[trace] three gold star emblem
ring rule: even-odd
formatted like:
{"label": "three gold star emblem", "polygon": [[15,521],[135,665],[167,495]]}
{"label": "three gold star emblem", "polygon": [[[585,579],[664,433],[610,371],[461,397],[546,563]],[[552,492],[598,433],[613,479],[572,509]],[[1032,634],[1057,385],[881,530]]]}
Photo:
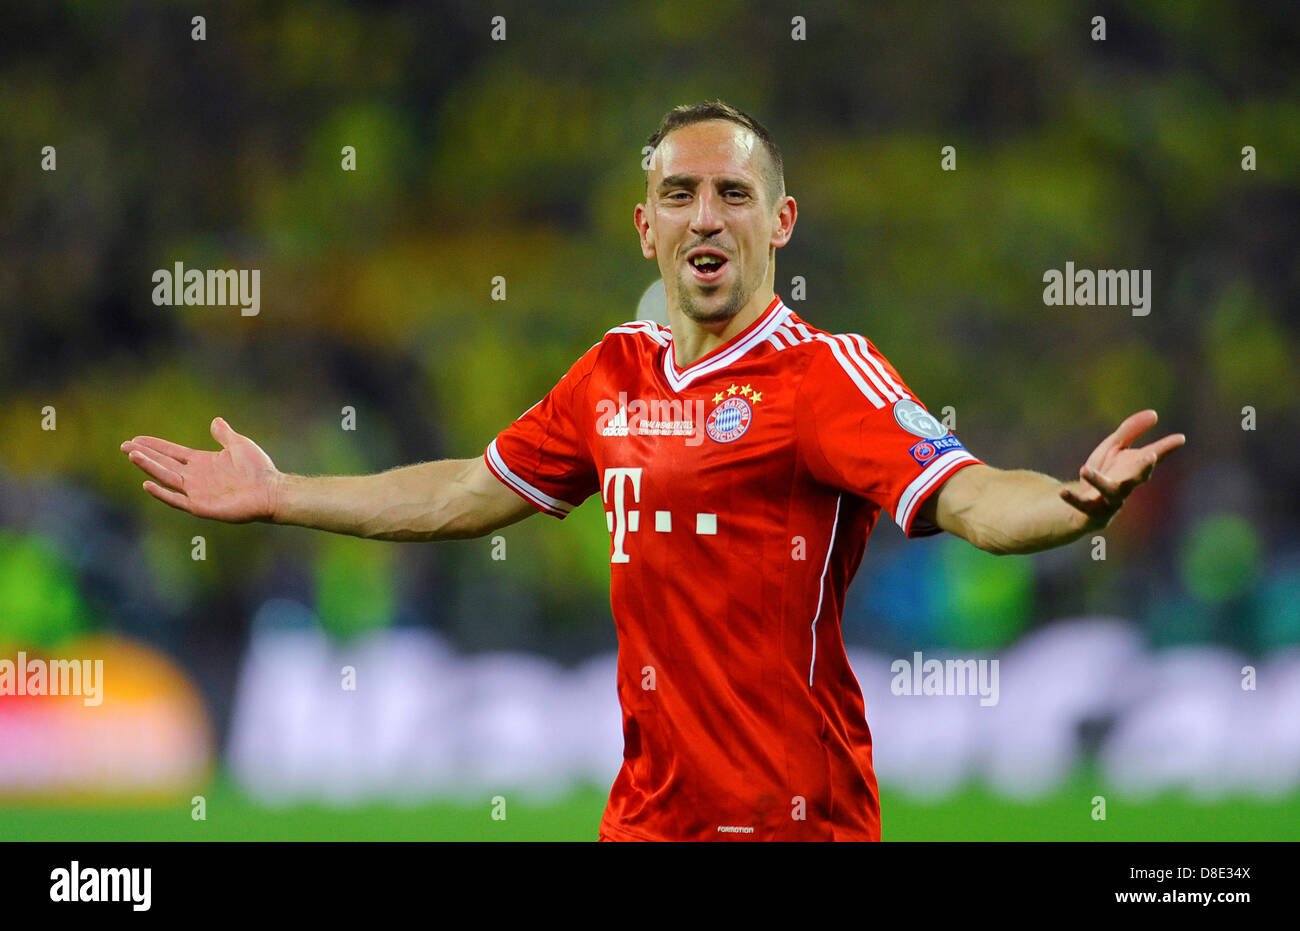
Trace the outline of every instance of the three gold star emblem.
{"label": "three gold star emblem", "polygon": [[726,396],[733,396],[739,393],[749,399],[750,403],[759,403],[762,399],[762,394],[750,385],[738,386],[732,383],[725,393],[719,392],[712,398],[715,404],[720,403]]}

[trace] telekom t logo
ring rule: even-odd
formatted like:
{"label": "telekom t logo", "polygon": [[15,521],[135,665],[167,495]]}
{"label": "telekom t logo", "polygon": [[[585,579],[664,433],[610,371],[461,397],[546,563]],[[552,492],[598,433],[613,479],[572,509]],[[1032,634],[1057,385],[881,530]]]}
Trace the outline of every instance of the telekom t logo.
{"label": "telekom t logo", "polygon": [[610,492],[611,480],[613,484],[612,511],[606,510],[607,524],[613,535],[614,551],[611,558],[611,563],[628,563],[631,557],[622,549],[628,531],[637,532],[639,523],[639,510],[626,510],[625,505],[625,491],[627,480],[631,480],[633,492],[633,504],[639,503],[642,468],[609,468],[604,471],[602,496],[607,506],[611,503]]}

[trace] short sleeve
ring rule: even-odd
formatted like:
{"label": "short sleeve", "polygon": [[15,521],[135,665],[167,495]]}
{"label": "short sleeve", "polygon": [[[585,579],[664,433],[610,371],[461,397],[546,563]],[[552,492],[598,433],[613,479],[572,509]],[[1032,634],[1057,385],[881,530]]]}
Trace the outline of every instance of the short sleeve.
{"label": "short sleeve", "polygon": [[821,335],[797,395],[797,417],[800,449],[815,479],[867,499],[888,512],[908,537],[926,536],[940,532],[939,526],[915,518],[920,505],[958,469],[981,462],[964,448],[960,440],[927,411],[892,366],[868,339],[855,334]]}
{"label": "short sleeve", "polygon": [[498,479],[542,511],[562,519],[575,507],[600,489],[598,475],[585,432],[592,426],[594,416],[586,403],[587,385],[601,345],[597,343],[573,365],[548,394],[497,435],[483,454],[487,465]]}

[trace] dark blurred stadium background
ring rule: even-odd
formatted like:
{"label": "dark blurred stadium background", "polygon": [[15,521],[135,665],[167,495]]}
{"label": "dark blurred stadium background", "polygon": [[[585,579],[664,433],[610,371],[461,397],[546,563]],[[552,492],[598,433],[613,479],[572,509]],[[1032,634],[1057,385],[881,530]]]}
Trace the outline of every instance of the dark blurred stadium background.
{"label": "dark blurred stadium background", "polygon": [[[877,743],[885,838],[1300,838],[1300,564],[1297,325],[1300,290],[1300,14],[1292,3],[626,4],[15,2],[0,10],[0,654],[105,658],[105,703],[0,696],[0,838],[592,838],[620,756],[605,522],[594,499],[562,523],[537,516],[502,532],[507,558],[494,560],[491,540],[400,546],[275,527],[215,525],[169,510],[145,494],[117,445],[140,432],[212,448],[206,425],[220,413],[290,472],[370,472],[421,459],[473,457],[607,329],[631,318],[658,271],[639,255],[630,215],[644,188],[640,147],[670,106],[720,97],[760,118],[784,148],[788,189],[801,206],[794,241],[777,255],[777,292],[817,326],[870,336],[934,412],[951,405],[965,445],[991,464],[1068,476],[1126,413],[1154,406],[1165,431],[1189,436],[1107,531],[1104,562],[1084,542],[1034,557],[991,558],[950,537],[909,542],[885,519],[872,538],[843,623]],[[1001,659],[1001,702],[892,696],[889,663],[917,651]],[[1044,306],[1042,274],[1069,261],[1086,268],[1152,269],[1151,310]],[[179,261],[192,268],[260,268],[262,309],[154,306],[151,273]],[[957,171],[938,170],[944,145],[956,146]],[[41,171],[42,147],[56,147],[57,171]],[[505,16],[506,40],[491,40],[492,16]],[[195,14],[206,16],[206,40],[190,39]],[[356,669],[356,691],[340,688],[341,667]],[[489,817],[497,795],[510,805],[505,822]],[[1096,795],[1108,798],[1107,821],[1091,818]],[[1093,16],[1106,17],[1106,41],[1091,39]],[[341,148],[351,145],[357,170],[340,170]]]}

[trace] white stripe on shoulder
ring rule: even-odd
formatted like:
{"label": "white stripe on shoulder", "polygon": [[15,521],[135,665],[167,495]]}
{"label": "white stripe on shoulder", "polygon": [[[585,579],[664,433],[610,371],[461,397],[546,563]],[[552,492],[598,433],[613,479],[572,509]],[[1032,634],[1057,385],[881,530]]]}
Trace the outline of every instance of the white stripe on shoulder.
{"label": "white stripe on shoulder", "polygon": [[861,371],[856,364],[849,360],[845,354],[842,344],[836,339],[828,334],[818,333],[816,338],[830,347],[841,367],[869,401],[877,408],[885,407],[885,403],[872,387],[864,379]]}
{"label": "white stripe on shoulder", "polygon": [[886,368],[881,363],[881,359],[878,353],[871,352],[869,343],[865,338],[853,333],[853,338],[860,347],[862,354],[899,395],[905,398],[909,396],[897,381],[891,376]]}
{"label": "white stripe on shoulder", "polygon": [[[872,352],[868,341],[859,334],[829,334],[822,331],[813,331],[800,320],[788,320],[776,328],[770,341],[778,350],[814,341],[827,342],[841,365],[868,398],[879,408],[886,402],[892,403],[901,398],[910,398],[909,394],[881,363],[878,353]],[[872,387],[867,387],[863,380],[864,376]]]}
{"label": "white stripe on shoulder", "polygon": [[773,338],[768,340],[780,350],[819,340],[823,334],[817,332],[813,332],[802,322],[792,322],[788,319],[774,330]]}
{"label": "white stripe on shoulder", "polygon": [[606,335],[617,333],[637,333],[645,335],[661,345],[668,345],[669,337],[657,322],[649,320],[640,320],[622,324],[607,331]]}
{"label": "white stripe on shoulder", "polygon": [[843,346],[848,356],[860,370],[884,396],[887,402],[892,403],[896,402],[898,398],[881,379],[875,369],[860,355],[858,346],[852,334],[838,334],[833,338]]}

